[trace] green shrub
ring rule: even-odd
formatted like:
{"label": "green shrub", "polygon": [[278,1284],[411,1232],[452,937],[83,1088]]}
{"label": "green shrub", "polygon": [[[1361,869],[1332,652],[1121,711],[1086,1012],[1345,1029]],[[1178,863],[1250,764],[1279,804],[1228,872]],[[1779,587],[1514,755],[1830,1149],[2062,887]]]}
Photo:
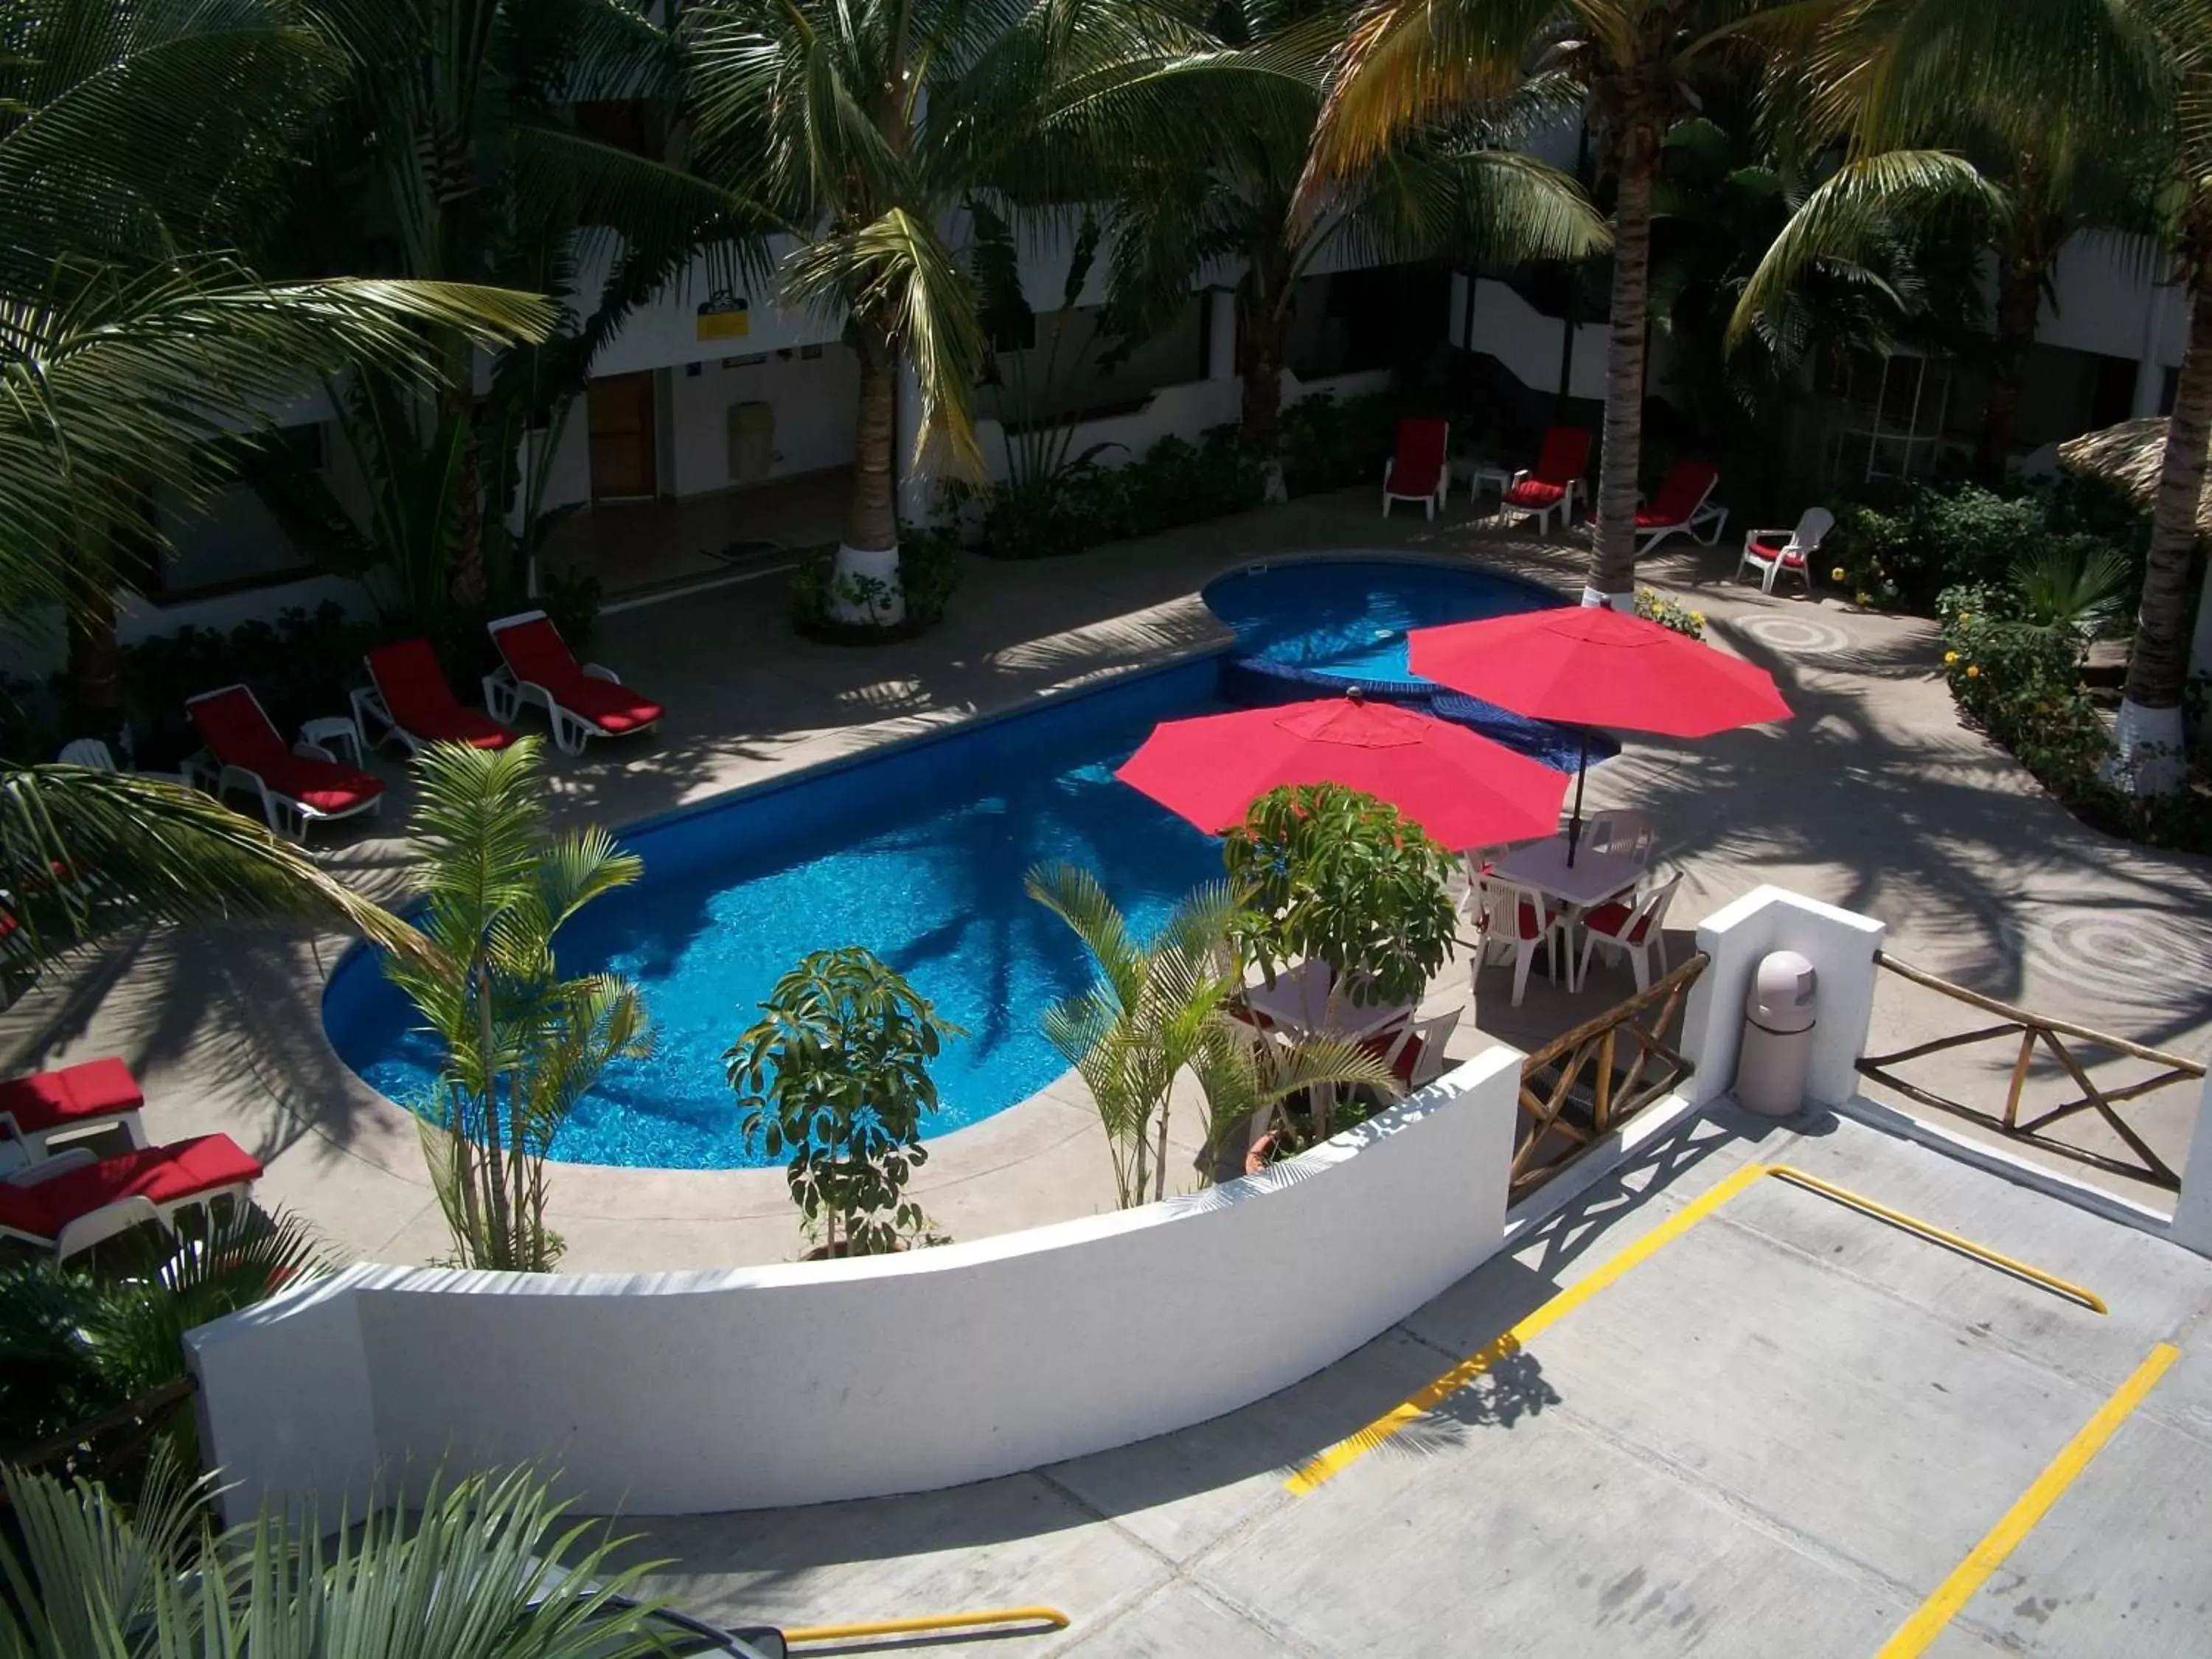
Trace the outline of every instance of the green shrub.
{"label": "green shrub", "polygon": [[1090,454],[1054,471],[987,488],[957,488],[949,493],[949,504],[958,513],[973,507],[980,513],[980,552],[996,559],[1021,560],[1071,555],[1111,540],[1146,535],[1258,507],[1265,501],[1265,465],[1241,447],[1232,426],[1207,430],[1197,445],[1172,435],[1161,438],[1143,454],[1119,469],[1103,467]]}
{"label": "green shrub", "polygon": [[1279,432],[1279,452],[1285,487],[1292,497],[1361,483],[1379,483],[1382,468],[1393,452],[1397,421],[1404,411],[1400,393],[1371,393],[1340,402],[1333,393],[1322,392],[1303,398],[1283,410]]}
{"label": "green shrub", "polygon": [[1635,597],[1634,612],[1637,616],[1695,640],[1702,641],[1705,635],[1705,619],[1703,611],[1691,610],[1646,586],[1638,588]]}
{"label": "green shrub", "polygon": [[2114,560],[2128,572],[2115,602],[2128,609],[2141,580],[2141,553],[2116,536],[2126,532],[2124,522],[2097,496],[2048,488],[2027,493],[2003,494],[1972,483],[1905,485],[1877,501],[1844,505],[1826,544],[1830,579],[1865,607],[1931,613],[1946,589],[1972,584],[2006,585],[2016,564],[2087,567]]}
{"label": "green shrub", "polygon": [[325,602],[312,611],[288,607],[273,623],[256,619],[226,632],[191,626],[127,647],[121,653],[121,672],[139,765],[167,769],[200,746],[184,708],[187,697],[241,681],[252,688],[281,733],[292,733],[307,719],[348,713],[349,690],[365,682],[362,657],[383,635],[376,623],[349,617],[334,602]]}
{"label": "green shrub", "polygon": [[906,602],[904,619],[890,627],[845,621],[831,613],[836,544],[825,544],[801,551],[787,580],[787,598],[794,629],[806,637],[834,644],[876,644],[916,637],[941,621],[961,575],[957,532],[944,527],[905,529],[901,545],[901,582]]}

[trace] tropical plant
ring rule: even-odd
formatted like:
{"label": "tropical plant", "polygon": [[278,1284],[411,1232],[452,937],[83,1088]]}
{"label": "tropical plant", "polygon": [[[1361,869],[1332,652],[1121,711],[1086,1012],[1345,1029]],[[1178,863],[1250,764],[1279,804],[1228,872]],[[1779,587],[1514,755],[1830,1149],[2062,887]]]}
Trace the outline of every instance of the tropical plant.
{"label": "tropical plant", "polygon": [[11,6],[0,76],[0,615],[20,620],[39,601],[66,604],[78,698],[93,724],[111,720],[118,703],[112,591],[141,557],[161,556],[152,504],[190,513],[237,467],[240,434],[267,431],[270,411],[313,388],[315,376],[368,366],[421,383],[441,367],[418,330],[435,326],[471,347],[543,334],[555,314],[542,301],[480,286],[325,277],[288,284],[267,283],[236,253],[320,110],[343,83],[343,58],[276,0],[136,0],[129,5],[24,0]]}
{"label": "tropical plant", "polygon": [[[1363,264],[1443,258],[1509,265],[1535,259],[1581,259],[1606,247],[1607,228],[1571,179],[1471,123],[1413,131],[1383,147],[1340,185],[1324,214],[1293,215],[1293,199],[1321,113],[1327,61],[1352,15],[1344,0],[1224,0],[1209,10],[1206,27],[1228,53],[1210,93],[1216,117],[1161,133],[1162,143],[1135,150],[1117,194],[1113,307],[1127,327],[1140,332],[1188,304],[1194,281],[1224,258],[1243,262],[1236,295],[1243,442],[1271,461],[1278,452],[1286,341],[1300,282],[1324,261]],[[1246,76],[1225,72],[1238,63],[1267,71]]]}
{"label": "tropical plant", "polygon": [[184,1481],[169,1465],[129,1507],[99,1484],[6,1471],[6,1496],[20,1527],[21,1551],[0,1543],[0,1653],[16,1659],[201,1659],[246,1652],[266,1659],[618,1659],[670,1653],[673,1633],[635,1594],[643,1567],[617,1569],[604,1523],[570,1523],[543,1481],[530,1473],[433,1479],[419,1505],[376,1500],[354,1526],[331,1522],[313,1510],[264,1511],[256,1522],[217,1536],[204,1519],[205,1486]]}
{"label": "tropical plant", "polygon": [[2128,561],[2117,551],[2089,537],[2074,537],[2053,541],[2022,553],[2011,566],[2010,580],[2020,597],[2021,612],[2029,623],[2087,641],[2110,630],[2124,613],[2124,597],[2133,575]]}
{"label": "tropical plant", "polygon": [[74,1474],[95,1475],[126,1496],[136,1489],[148,1460],[167,1446],[185,1466],[194,1462],[195,1421],[185,1389],[185,1332],[257,1302],[328,1265],[319,1243],[302,1221],[236,1205],[178,1249],[165,1233],[154,1252],[131,1248],[149,1242],[138,1233],[63,1265],[42,1256],[0,1265],[0,1419],[9,1426],[0,1462],[68,1459]]}
{"label": "tropical plant", "polygon": [[[441,636],[522,594],[544,530],[546,467],[595,356],[641,303],[684,274],[696,254],[714,248],[718,280],[738,268],[744,224],[731,196],[664,160],[681,92],[680,61],[671,37],[648,21],[643,0],[319,0],[302,12],[351,70],[349,103],[323,137],[311,184],[296,193],[277,238],[284,258],[313,269],[379,269],[409,278],[497,283],[582,299],[559,310],[552,331],[494,350],[480,398],[470,341],[448,327],[431,331],[425,347],[447,369],[441,386],[369,373],[331,389],[337,429],[370,489],[365,525],[335,498],[323,476],[276,456],[254,475],[265,499],[299,542],[343,568],[383,565],[395,576],[408,625]],[[592,110],[615,111],[630,127],[627,143],[598,137],[578,124]]]}
{"label": "tropical plant", "polygon": [[1705,634],[1705,617],[1702,611],[1692,610],[1648,586],[1639,586],[1635,595],[1634,615],[1694,639],[1703,641]]}
{"label": "tropical plant", "polygon": [[550,1272],[562,1246],[546,1224],[545,1159],[560,1127],[610,1063],[650,1052],[647,1016],[638,989],[611,972],[562,979],[553,951],[557,931],[588,903],[639,878],[642,864],[597,827],[556,835],[549,829],[539,740],[528,736],[496,752],[441,743],[427,747],[415,763],[419,799],[410,827],[423,949],[386,957],[385,973],[413,1001],[444,1050],[434,1096],[422,1104],[425,1152],[459,1267]]}
{"label": "tropical plant", "polygon": [[1000,210],[1091,197],[1140,124],[1158,122],[1201,37],[1165,9],[1109,0],[1055,0],[1030,7],[973,6],[928,0],[719,0],[686,9],[684,28],[695,90],[698,167],[750,204],[797,246],[781,272],[781,291],[789,301],[845,319],[860,363],[854,478],[840,556],[848,567],[894,565],[898,540],[897,399],[912,398],[916,444],[906,464],[973,479],[983,471],[972,425],[973,394],[986,343],[981,293],[945,233],[974,202]]}
{"label": "tropical plant", "polygon": [[1249,897],[1229,928],[1243,956],[1271,976],[1280,966],[1306,960],[1325,961],[1333,973],[1332,994],[1358,1004],[1416,1003],[1453,950],[1458,918],[1447,884],[1455,866],[1451,854],[1388,803],[1336,784],[1278,787],[1254,803],[1244,822],[1227,833],[1223,851],[1231,879]]}
{"label": "tropical plant", "polygon": [[772,1159],[787,1158],[787,1183],[811,1235],[818,1229],[828,1256],[884,1254],[929,1236],[921,1206],[904,1198],[906,1183],[928,1158],[921,1140],[922,1121],[939,1108],[938,1091],[927,1071],[946,1039],[966,1034],[939,1018],[902,976],[863,946],[813,951],[779,980],[761,1007],[763,1015],[725,1054],[728,1079],[739,1100],[742,1133]]}
{"label": "tropical plant", "polygon": [[1091,957],[1097,975],[1085,993],[1054,1006],[1043,1017],[1043,1031],[1088,1087],[1108,1142],[1119,1205],[1126,1209],[1165,1196],[1172,1090],[1177,1076],[1189,1071],[1207,1103],[1200,1178],[1211,1180],[1224,1140],[1262,1110],[1298,1093],[1347,1085],[1392,1089],[1395,1080],[1379,1058],[1335,1038],[1310,1036],[1292,1043],[1264,1046],[1229,1011],[1243,990],[1243,975],[1230,939],[1242,896],[1230,883],[1208,884],[1185,897],[1148,941],[1140,941],[1091,872],[1058,864],[1032,868],[1026,880],[1028,894],[1071,927]]}
{"label": "tropical plant", "polygon": [[1369,0],[1337,58],[1301,191],[1309,204],[1318,204],[1328,188],[1372,167],[1402,135],[1438,119],[1497,107],[1528,83],[1544,94],[1580,94],[1601,175],[1612,179],[1613,256],[1605,410],[1595,507],[1595,551],[1584,601],[1629,608],[1635,570],[1634,515],[1639,488],[1653,209],[1663,139],[1677,116],[1696,107],[1692,78],[1705,67],[1747,52],[1746,27],[1764,13],[1803,10],[1794,0]]}

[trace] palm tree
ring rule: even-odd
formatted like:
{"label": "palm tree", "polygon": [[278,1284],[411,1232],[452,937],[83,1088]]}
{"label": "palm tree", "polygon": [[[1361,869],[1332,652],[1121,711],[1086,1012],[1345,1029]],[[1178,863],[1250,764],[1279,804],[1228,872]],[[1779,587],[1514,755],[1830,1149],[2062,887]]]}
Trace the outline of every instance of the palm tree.
{"label": "palm tree", "polygon": [[1206,118],[1186,118],[1133,158],[1117,191],[1114,304],[1137,333],[1188,303],[1193,277],[1217,260],[1242,260],[1236,299],[1243,381],[1242,437],[1249,447],[1272,459],[1277,447],[1285,343],[1300,280],[1324,257],[1347,252],[1363,264],[1445,257],[1504,264],[1585,258],[1607,246],[1606,226],[1570,177],[1519,151],[1487,143],[1479,131],[1421,134],[1391,147],[1347,185],[1326,216],[1293,216],[1292,201],[1321,116],[1326,60],[1351,12],[1336,0],[1221,0],[1210,15],[1208,30],[1227,50],[1209,81]]}
{"label": "palm tree", "polygon": [[[447,372],[434,387],[404,377],[361,375],[332,398],[340,433],[372,489],[368,523],[359,526],[317,474],[276,460],[256,475],[266,501],[296,538],[342,568],[389,568],[414,624],[437,632],[449,613],[520,597],[539,536],[544,470],[528,464],[551,443],[583,387],[593,357],[637,307],[681,275],[696,253],[738,235],[730,196],[664,159],[681,83],[674,44],[632,0],[319,0],[304,13],[353,69],[350,103],[322,143],[314,174],[296,194],[279,238],[286,259],[308,269],[375,270],[416,280],[490,282],[562,295],[590,279],[599,284],[580,308],[561,307],[552,332],[494,350],[485,397],[475,396],[471,342],[454,330],[433,331],[428,345]],[[634,149],[580,129],[577,109],[616,106],[635,117]],[[509,540],[509,511],[519,507],[519,539]]]}
{"label": "palm tree", "polygon": [[267,428],[269,414],[327,374],[364,364],[424,378],[439,368],[417,331],[429,325],[482,344],[544,332],[554,313],[525,295],[474,287],[332,280],[271,285],[228,249],[269,197],[313,116],[343,83],[343,62],[316,33],[288,22],[275,0],[134,0],[127,5],[24,0],[10,9],[7,55],[0,59],[0,614],[15,619],[42,600],[67,603],[82,692],[97,712],[118,707],[111,603],[122,551],[151,538],[146,503],[154,493],[189,512],[236,468],[239,434]]}
{"label": "palm tree", "polygon": [[1764,13],[1795,5],[1796,0],[1369,0],[1338,58],[1301,191],[1309,210],[1379,161],[1400,136],[1442,118],[1498,106],[1528,84],[1554,96],[1564,88],[1582,94],[1601,175],[1612,178],[1613,264],[1605,404],[1593,560],[1583,602],[1627,609],[1633,604],[1636,509],[1643,423],[1653,199],[1664,137],[1677,114],[1694,106],[1689,81],[1704,64],[1747,50],[1746,29]]}
{"label": "palm tree", "polygon": [[645,1011],[636,988],[611,973],[562,980],[554,956],[555,934],[586,903],[638,879],[642,864],[597,828],[555,836],[548,829],[539,740],[527,737],[501,751],[434,744],[416,761],[419,799],[411,830],[427,950],[387,957],[386,973],[411,999],[446,1049],[435,1099],[427,1103],[424,1138],[434,1182],[462,1267],[550,1272],[562,1248],[546,1227],[544,1160],[561,1125],[611,1062],[650,1052]]}
{"label": "palm tree", "polygon": [[972,394],[984,346],[981,297],[946,233],[971,198],[996,198],[1002,207],[1083,199],[1139,130],[1156,130],[1173,80],[1205,42],[1166,11],[1105,0],[1050,0],[1026,7],[956,4],[953,0],[715,0],[685,11],[701,169],[750,203],[793,246],[781,282],[787,299],[846,319],[860,364],[854,482],[839,557],[841,574],[896,581],[899,398],[918,398],[915,465],[927,454],[958,476],[981,472],[971,420]]}
{"label": "palm tree", "polygon": [[1228,882],[1202,885],[1179,904],[1149,942],[1140,942],[1091,872],[1060,864],[1033,868],[1025,881],[1028,894],[1073,930],[1092,958],[1098,975],[1090,990],[1046,1012],[1043,1030],[1088,1086],[1107,1137],[1120,1206],[1126,1209],[1165,1196],[1171,1091],[1177,1075],[1188,1070],[1207,1099],[1206,1152],[1200,1167],[1210,1174],[1224,1139],[1260,1111],[1303,1091],[1343,1086],[1395,1087],[1389,1069],[1377,1057],[1336,1039],[1309,1038],[1291,1046],[1262,1050],[1227,1010],[1242,988],[1244,975],[1228,939],[1243,898]]}
{"label": "palm tree", "polygon": [[[1835,18],[1821,38],[1826,95],[1849,124],[1855,151],[1818,207],[1811,201],[1744,303],[1759,303],[1812,257],[1849,243],[1870,221],[1966,198],[1983,203],[2001,225],[2033,218],[2040,211],[2033,180],[2007,192],[1957,155],[1902,147],[1952,130],[1946,106],[2007,134],[2022,156],[2064,157],[2096,142],[2139,175],[2136,192],[2187,300],[2190,319],[2154,505],[2146,573],[2109,776],[2142,795],[2179,787],[2197,518],[2212,436],[2212,0],[2052,0],[2024,9],[1981,8],[1970,0],[1858,0]],[[2045,158],[2039,163],[2054,178],[2063,171]]]}
{"label": "palm tree", "polygon": [[183,1481],[171,1465],[127,1509],[100,1485],[6,1470],[6,1498],[20,1526],[21,1553],[0,1542],[0,1651],[15,1659],[81,1659],[92,1655],[171,1659],[247,1652],[270,1659],[631,1659],[681,1650],[682,1635],[634,1596],[643,1568],[615,1569],[605,1524],[570,1523],[540,1479],[528,1473],[433,1480],[419,1506],[379,1501],[357,1527],[337,1526],[328,1537],[316,1513],[275,1510],[218,1537],[204,1522],[204,1485]]}

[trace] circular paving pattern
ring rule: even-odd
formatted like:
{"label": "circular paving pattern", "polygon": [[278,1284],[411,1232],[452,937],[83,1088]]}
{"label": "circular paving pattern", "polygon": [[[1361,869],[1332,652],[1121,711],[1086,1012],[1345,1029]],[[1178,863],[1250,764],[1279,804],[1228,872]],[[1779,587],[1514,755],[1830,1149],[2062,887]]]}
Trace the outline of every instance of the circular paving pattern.
{"label": "circular paving pattern", "polygon": [[2212,945],[2188,929],[2175,927],[2173,915],[2117,908],[2061,911],[2034,915],[2017,929],[2023,954],[2039,974],[2097,1000],[2118,1006],[2163,1010],[2197,1006],[2212,976]]}
{"label": "circular paving pattern", "polygon": [[1841,628],[1808,617],[1759,616],[1731,622],[1729,627],[1775,650],[1794,655],[1826,655],[1848,651],[1853,647],[1853,641]]}

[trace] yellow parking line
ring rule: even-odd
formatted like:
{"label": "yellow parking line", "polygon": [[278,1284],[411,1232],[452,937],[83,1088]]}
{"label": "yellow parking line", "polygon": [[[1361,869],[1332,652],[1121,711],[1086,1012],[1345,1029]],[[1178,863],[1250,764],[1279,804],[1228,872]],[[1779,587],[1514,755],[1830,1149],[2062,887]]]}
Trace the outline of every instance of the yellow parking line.
{"label": "yellow parking line", "polygon": [[1371,1423],[1317,1455],[1297,1469],[1285,1484],[1294,1495],[1310,1493],[1522,1347],[1531,1340],[1705,1219],[1759,1179],[1771,1176],[1824,1195],[2032,1281],[2103,1314],[2106,1305],[2093,1291],[1788,1165],[1751,1164],[1740,1169],[1642,1238],[1543,1304],[1480,1350]]}
{"label": "yellow parking line", "polygon": [[2049,1464],[2007,1513],[1935,1592],[1879,1651],[1876,1659],[1917,1659],[2051,1508],[2176,1361],[2180,1351],[2172,1344],[2160,1344]]}
{"label": "yellow parking line", "polygon": [[1444,1373],[1393,1410],[1302,1466],[1285,1484],[1292,1493],[1310,1493],[1476,1378],[1698,1223],[1767,1172],[1767,1166],[1753,1164],[1738,1170],[1648,1234],[1531,1313],[1476,1354]]}

